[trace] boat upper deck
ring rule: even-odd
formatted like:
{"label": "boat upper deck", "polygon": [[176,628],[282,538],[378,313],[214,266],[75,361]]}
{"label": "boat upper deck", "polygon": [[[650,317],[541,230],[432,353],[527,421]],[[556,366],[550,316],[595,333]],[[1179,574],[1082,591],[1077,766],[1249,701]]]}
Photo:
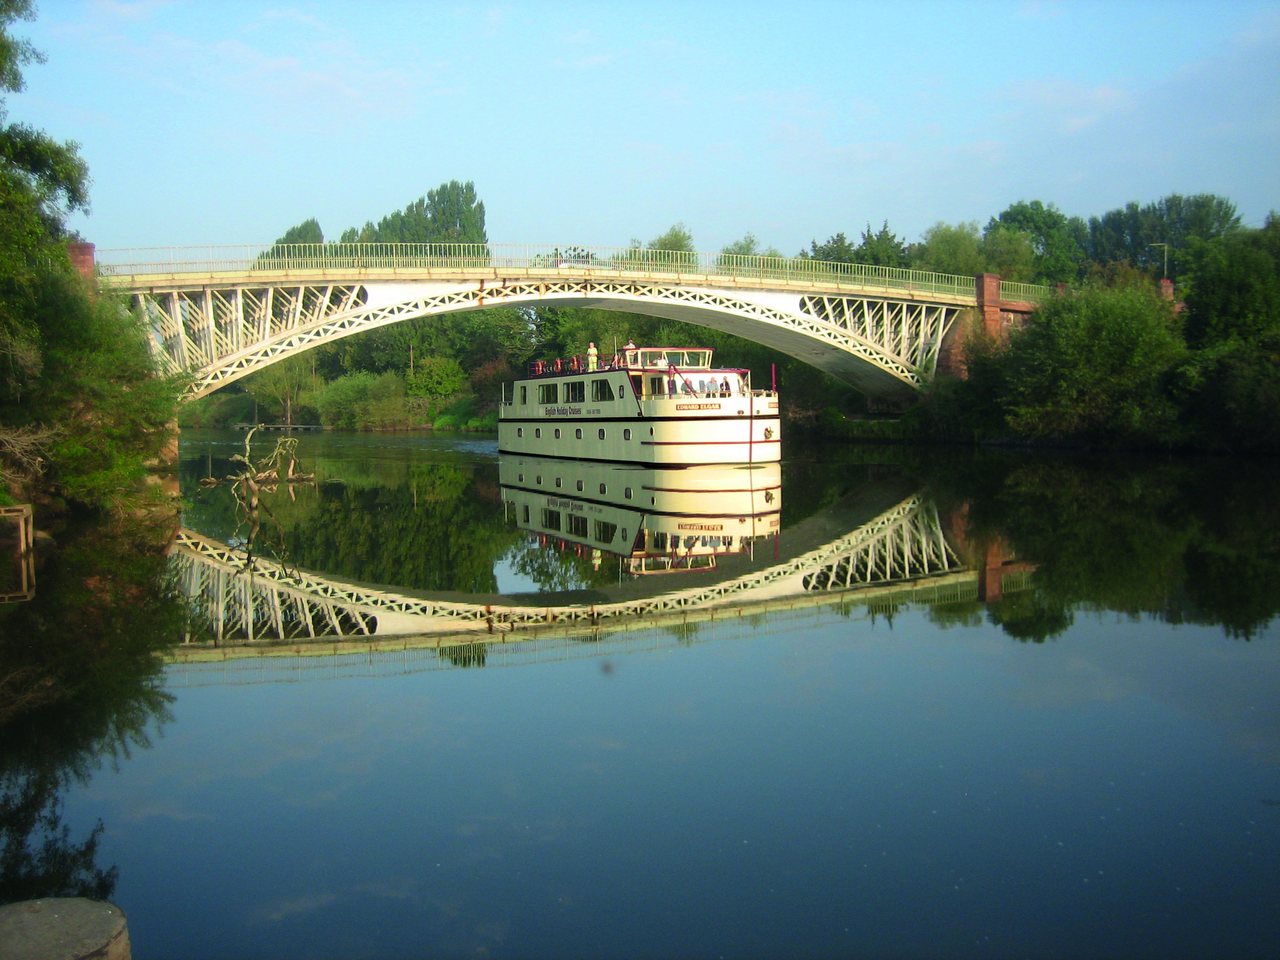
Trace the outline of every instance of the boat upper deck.
{"label": "boat upper deck", "polygon": [[[607,371],[648,372],[659,371],[700,372],[709,373],[713,370],[711,363],[713,351],[709,348],[665,347],[639,347],[629,344],[610,356],[601,357],[589,350],[587,354],[549,360],[534,360],[528,364],[528,377],[535,378]],[[745,372],[736,368],[724,368],[716,373]]]}

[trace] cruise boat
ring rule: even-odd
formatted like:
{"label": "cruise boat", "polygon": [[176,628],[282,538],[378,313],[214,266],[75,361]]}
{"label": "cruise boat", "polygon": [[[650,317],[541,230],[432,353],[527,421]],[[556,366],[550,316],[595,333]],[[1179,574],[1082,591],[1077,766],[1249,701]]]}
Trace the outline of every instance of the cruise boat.
{"label": "cruise boat", "polygon": [[627,572],[635,576],[716,569],[719,558],[749,551],[762,539],[779,535],[781,506],[781,472],[779,463],[730,466],[696,466],[674,469],[503,455],[499,462],[499,483],[510,521],[538,536],[545,545],[590,557],[595,567],[606,554],[622,558]]}
{"label": "cruise boat", "polygon": [[499,413],[499,450],[503,453],[671,467],[712,464],[767,463],[781,460],[779,399],[776,389],[753,389],[747,369],[711,367],[712,350],[704,348],[639,347],[629,344],[612,357],[601,360],[593,356],[533,362],[526,376],[505,387]]}

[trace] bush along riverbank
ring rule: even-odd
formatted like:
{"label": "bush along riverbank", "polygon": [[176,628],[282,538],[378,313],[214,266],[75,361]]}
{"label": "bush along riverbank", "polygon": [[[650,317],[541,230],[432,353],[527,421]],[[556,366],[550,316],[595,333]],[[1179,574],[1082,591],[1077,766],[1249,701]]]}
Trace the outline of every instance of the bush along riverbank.
{"label": "bush along riverbank", "polygon": [[[925,390],[918,405],[895,420],[849,419],[829,408],[821,418],[820,431],[826,438],[850,441],[949,442],[1104,449],[1153,449],[1245,453],[1280,453],[1280,257],[1268,258],[1247,281],[1223,282],[1216,272],[1223,266],[1209,251],[1200,272],[1193,274],[1185,304],[1162,299],[1146,282],[1091,286],[1061,294],[1043,305],[1023,328],[998,341],[976,334],[965,343],[963,378],[939,376]],[[1255,240],[1280,249],[1280,225],[1273,216]]]}

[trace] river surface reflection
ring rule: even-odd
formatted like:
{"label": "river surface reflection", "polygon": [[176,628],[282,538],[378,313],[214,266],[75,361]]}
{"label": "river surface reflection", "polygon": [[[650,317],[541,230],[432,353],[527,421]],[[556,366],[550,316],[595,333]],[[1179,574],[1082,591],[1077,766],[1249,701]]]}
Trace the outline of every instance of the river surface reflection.
{"label": "river surface reflection", "polygon": [[[149,668],[137,652],[156,607],[108,618],[128,644],[115,721],[104,692],[76,725],[34,711],[5,725],[5,850],[40,832],[17,812],[44,803],[80,863],[80,879],[125,908],[137,957],[686,956],[1270,957],[1280,936],[1280,514],[1272,465],[1231,463],[1092,464],[889,449],[789,449],[778,476],[752,472],[728,487],[498,459],[493,442],[412,436],[303,437],[299,460],[315,481],[261,492],[256,530],[228,486],[200,487],[241,445],[234,434],[183,437],[184,527],[199,538],[283,570],[365,599],[387,594],[429,618],[452,605],[490,607],[486,617],[421,634],[396,632],[389,605],[373,610],[371,634],[342,618],[351,646],[301,644],[302,600],[277,592],[275,624],[294,630],[289,644],[251,648],[230,627],[217,649],[180,643]],[[554,611],[587,606],[600,615],[535,626],[500,609]],[[30,666],[5,609],[6,677]],[[57,620],[92,650],[94,613]],[[11,899],[21,880],[7,867],[1,890]],[[103,562],[122,567],[119,543]],[[143,595],[117,590],[125,608]]]}

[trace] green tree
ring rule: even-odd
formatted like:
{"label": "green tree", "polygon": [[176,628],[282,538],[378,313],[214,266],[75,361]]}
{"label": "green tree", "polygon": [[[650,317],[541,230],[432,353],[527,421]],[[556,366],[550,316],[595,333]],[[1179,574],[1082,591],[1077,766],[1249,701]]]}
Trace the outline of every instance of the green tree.
{"label": "green tree", "polygon": [[244,387],[260,405],[279,410],[286,426],[294,423],[295,408],[305,391],[314,390],[317,385],[313,367],[313,358],[309,352],[292,356],[276,362],[246,378]]}
{"label": "green tree", "polygon": [[886,220],[880,229],[873,234],[868,223],[862,235],[861,242],[854,252],[855,262],[872,265],[901,268],[908,266],[909,259],[904,241],[891,231]]}
{"label": "green tree", "polygon": [[464,183],[455,180],[442,184],[400,210],[383,217],[376,225],[370,221],[360,228],[350,228],[341,235],[341,242],[431,243],[487,244],[484,204],[478,198],[472,181]]}
{"label": "green tree", "polygon": [[453,359],[445,357],[428,357],[415,367],[415,371],[408,381],[408,395],[423,397],[433,401],[441,401],[454,396],[464,389],[467,383],[467,377],[461,366]]}
{"label": "green tree", "polygon": [[782,258],[783,254],[774,247],[762,248],[754,234],[748,232],[740,239],[724,246],[721,251],[722,256],[729,257],[757,257]]}
{"label": "green tree", "polygon": [[1069,283],[1078,278],[1085,255],[1088,227],[1079,217],[1069,218],[1052,204],[1046,206],[1040,200],[1015,202],[988,223],[988,231],[1003,227],[1018,231],[1027,236],[1035,255],[1032,280],[1041,283]]}
{"label": "green tree", "polygon": [[[33,484],[42,468],[45,482],[66,498],[98,507],[120,507],[138,491],[147,459],[155,455],[166,440],[165,426],[172,418],[178,386],[154,376],[145,333],[121,301],[96,291],[72,269],[66,253],[64,219],[69,211],[87,206],[88,173],[73,144],[60,144],[22,124],[0,126],[0,391],[0,472],[11,485]],[[0,0],[0,85],[7,94],[22,89],[21,66],[41,59],[29,43],[9,35],[13,22],[32,18],[31,4],[25,0]]]}
{"label": "green tree", "polygon": [[1089,220],[1087,250],[1090,259],[1099,263],[1126,260],[1152,274],[1161,275],[1167,257],[1171,276],[1178,276],[1179,254],[1193,238],[1207,241],[1224,236],[1238,229],[1241,221],[1233,203],[1210,193],[1187,196],[1172,194],[1157,201],[1140,206],[1134,201]]}
{"label": "green tree", "polygon": [[[4,99],[0,98],[0,243],[0,402],[18,403],[25,387],[42,368],[40,333],[34,322],[35,308],[50,267],[50,258],[66,261],[57,244],[65,237],[64,218],[72,210],[88,208],[88,172],[73,143],[58,143],[26,125],[5,123],[7,111]],[[15,22],[35,18],[30,0],[0,0],[0,91],[7,94],[24,90],[23,65],[43,62],[43,57],[28,41],[11,36],[10,29]]]}
{"label": "green tree", "polygon": [[827,262],[848,263],[856,263],[856,249],[848,240],[843,232],[834,235],[822,244],[818,244],[816,240],[811,241],[809,250],[800,252],[799,257]]}
{"label": "green tree", "polygon": [[1009,426],[1021,437],[1038,440],[1109,444],[1128,443],[1173,445],[1178,439],[1177,410],[1167,386],[1171,370],[1183,359],[1185,348],[1178,333],[1172,306],[1147,287],[1091,288],[1047,301],[1036,313],[1027,327],[1011,336],[1005,358],[1005,388],[1001,401]]}
{"label": "green tree", "polygon": [[278,239],[277,244],[324,244],[324,235],[317,218],[310,218],[289,229]]}
{"label": "green tree", "polygon": [[675,251],[691,253],[695,251],[692,234],[683,223],[676,223],[662,234],[649,241],[646,249],[658,251]]}
{"label": "green tree", "polygon": [[1280,325],[1280,217],[1272,213],[1261,230],[1241,230],[1209,240],[1193,238],[1188,242],[1184,259],[1186,271],[1187,340],[1192,347],[1201,347],[1235,338],[1254,339]]}
{"label": "green tree", "polygon": [[976,222],[961,222],[953,226],[940,222],[929,228],[924,234],[921,243],[912,248],[913,266],[925,270],[947,274],[973,276],[986,271],[986,263],[982,246],[982,237]]}
{"label": "green tree", "polygon": [[983,236],[982,251],[988,270],[1006,280],[1018,282],[1030,282],[1035,274],[1035,249],[1031,235],[1025,231],[1001,224],[989,225]]}

